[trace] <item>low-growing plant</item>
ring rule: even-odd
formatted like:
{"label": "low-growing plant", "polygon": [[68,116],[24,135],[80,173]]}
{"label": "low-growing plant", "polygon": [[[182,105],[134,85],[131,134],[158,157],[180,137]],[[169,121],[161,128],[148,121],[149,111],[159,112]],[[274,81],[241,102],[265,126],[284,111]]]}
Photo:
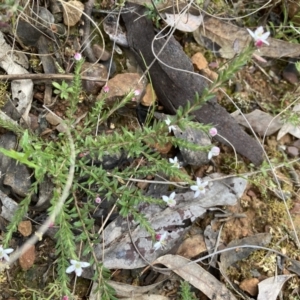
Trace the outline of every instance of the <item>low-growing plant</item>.
{"label": "low-growing plant", "polygon": [[197,299],[195,295],[191,292],[191,287],[188,282],[184,281],[182,281],[180,285],[180,299],[183,300],[195,300]]}
{"label": "low-growing plant", "polygon": [[[150,175],[163,174],[167,177],[175,177],[182,181],[192,183],[188,175],[172,165],[169,161],[162,157],[151,145],[171,143],[175,146],[180,146],[194,150],[208,151],[207,147],[201,147],[170,135],[170,127],[177,125],[183,130],[187,126],[201,129],[208,132],[211,126],[192,122],[191,112],[213,97],[213,91],[219,87],[244,65],[251,56],[253,49],[246,49],[244,53],[237,57],[228,68],[220,74],[219,78],[210,88],[205,90],[202,96],[196,95],[193,103],[189,103],[186,107],[179,107],[176,116],[172,116],[167,123],[160,121],[155,121],[150,125],[131,131],[126,128],[122,127],[110,134],[99,132],[99,126],[105,124],[112,114],[132,100],[135,95],[134,91],[129,91],[124,98],[108,109],[105,104],[107,94],[104,93],[102,99],[98,100],[85,119],[83,126],[79,129],[75,125],[75,114],[81,89],[80,70],[84,59],[76,61],[74,80],[71,85],[54,83],[60,97],[71,101],[67,113],[67,118],[64,122],[66,133],[60,133],[55,141],[45,140],[20,126],[0,120],[0,126],[4,127],[15,132],[20,138],[20,151],[0,149],[0,151],[32,169],[35,180],[26,196],[20,203],[3,239],[3,249],[8,248],[13,234],[28,211],[32,196],[37,193],[40,184],[46,176],[51,179],[55,187],[48,212],[49,217],[44,225],[57,225],[58,230],[55,236],[57,263],[57,279],[60,283],[61,295],[71,297],[69,273],[74,271],[80,277],[83,268],[91,265],[95,266],[93,279],[97,284],[101,299],[115,299],[113,290],[106,281],[110,278],[110,273],[98,259],[94,252],[93,246],[100,242],[100,233],[93,233],[94,220],[90,217],[90,213],[94,208],[99,196],[114,203],[119,214],[124,218],[130,216],[150,233],[155,241],[155,233],[149,222],[137,209],[139,203],[151,203],[164,204],[162,200],[145,196],[141,190],[129,185],[129,179],[133,174],[137,178],[144,178]],[[108,171],[100,164],[104,157],[125,155],[128,160],[143,157],[147,163],[138,167],[129,164],[122,167],[116,167]],[[182,288],[183,295],[188,295],[188,289],[183,283]],[[5,255],[9,254],[11,249],[5,249]],[[79,194],[83,196],[84,201],[78,199]],[[41,237],[43,230],[36,232]],[[80,244],[81,254],[77,251]],[[199,182],[195,189],[203,183]],[[81,256],[87,261],[82,261]]]}
{"label": "low-growing plant", "polygon": [[56,82],[52,82],[52,84],[56,89],[54,91],[55,94],[59,95],[61,99],[68,99],[69,95],[73,93],[73,87],[69,86],[65,81],[61,81],[63,82],[60,84]]}

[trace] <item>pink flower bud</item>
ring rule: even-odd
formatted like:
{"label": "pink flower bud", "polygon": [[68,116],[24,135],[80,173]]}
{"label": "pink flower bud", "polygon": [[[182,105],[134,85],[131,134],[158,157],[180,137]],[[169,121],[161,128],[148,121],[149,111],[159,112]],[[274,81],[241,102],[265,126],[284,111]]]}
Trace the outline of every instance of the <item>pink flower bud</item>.
{"label": "pink flower bud", "polygon": [[216,128],[211,128],[209,131],[209,133],[212,137],[217,135],[218,132]]}
{"label": "pink flower bud", "polygon": [[103,88],[103,92],[106,93],[108,93],[110,89],[109,88],[106,84]]}
{"label": "pink flower bud", "polygon": [[77,61],[81,60],[82,57],[81,53],[77,52],[76,52],[74,56],[74,59]]}

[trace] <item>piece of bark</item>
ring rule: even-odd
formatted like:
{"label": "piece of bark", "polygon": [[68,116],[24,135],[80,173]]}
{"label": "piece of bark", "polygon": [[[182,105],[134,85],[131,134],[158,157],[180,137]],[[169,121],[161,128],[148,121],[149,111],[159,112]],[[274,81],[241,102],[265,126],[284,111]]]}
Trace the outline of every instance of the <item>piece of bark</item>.
{"label": "piece of bark", "polygon": [[[177,109],[181,106],[185,106],[189,101],[193,103],[196,91],[200,96],[207,85],[204,79],[195,74],[179,71],[178,69],[185,70],[189,72],[193,72],[193,67],[191,62],[182,49],[181,45],[172,37],[165,46],[166,38],[160,38],[154,41],[153,47],[156,54],[164,47],[159,57],[165,64],[173,67],[170,68],[157,61],[151,67],[149,71],[154,88],[159,100],[168,114],[175,114]],[[238,153],[246,157],[253,163],[257,165],[261,164],[263,157],[263,153],[259,144],[242,130],[233,118],[228,114],[226,110],[217,103],[215,98],[206,103],[198,110],[194,112],[195,120],[205,124],[210,123],[217,127],[219,134],[225,137],[235,148]],[[126,7],[135,9],[134,13],[127,13],[122,15],[127,31],[128,42],[131,50],[133,51],[140,66],[145,70],[145,65],[149,66],[155,58],[152,52],[151,44],[155,37],[154,29],[151,21],[145,17],[145,8],[128,2]],[[222,138],[216,137],[220,142],[225,143]]]}

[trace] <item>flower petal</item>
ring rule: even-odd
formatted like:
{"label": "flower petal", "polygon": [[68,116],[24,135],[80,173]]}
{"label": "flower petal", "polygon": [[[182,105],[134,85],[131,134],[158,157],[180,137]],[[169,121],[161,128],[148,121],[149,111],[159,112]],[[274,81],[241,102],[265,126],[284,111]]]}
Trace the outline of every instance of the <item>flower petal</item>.
{"label": "flower petal", "polygon": [[153,247],[155,251],[156,251],[161,248],[161,243],[160,242],[156,242]]}
{"label": "flower petal", "polygon": [[66,273],[70,273],[74,271],[75,271],[75,265],[71,264],[73,265],[69,266],[66,270]]}
{"label": "flower petal", "polygon": [[247,28],[247,30],[253,39],[256,39],[256,36],[254,32]]}
{"label": "flower petal", "polygon": [[263,33],[261,37],[261,40],[265,40],[269,37],[270,33],[271,32],[266,31],[268,32]]}
{"label": "flower petal", "polygon": [[200,194],[200,190],[199,189],[195,192],[194,197],[195,198],[197,198]]}
{"label": "flower petal", "polygon": [[169,199],[172,199],[172,201],[175,197],[176,193],[174,192],[172,192],[169,197]]}
{"label": "flower petal", "polygon": [[194,186],[190,186],[190,189],[194,191],[197,191],[198,189],[198,185],[192,185]]}
{"label": "flower petal", "polygon": [[162,197],[163,201],[168,202],[169,198],[168,196],[163,195]]}
{"label": "flower petal", "polygon": [[84,268],[91,266],[90,265],[90,263],[86,262],[80,262],[81,267]]}
{"label": "flower petal", "polygon": [[76,268],[75,271],[76,275],[79,277],[82,275],[83,269],[81,268]]}
{"label": "flower petal", "polygon": [[5,249],[4,252],[7,254],[9,254],[13,252],[15,250],[11,248],[7,248],[9,249]]}
{"label": "flower petal", "polygon": [[71,259],[70,262],[73,266],[74,265],[79,261]]}
{"label": "flower petal", "polygon": [[260,26],[255,30],[254,34],[257,36],[259,36],[263,34],[264,30],[262,26]]}

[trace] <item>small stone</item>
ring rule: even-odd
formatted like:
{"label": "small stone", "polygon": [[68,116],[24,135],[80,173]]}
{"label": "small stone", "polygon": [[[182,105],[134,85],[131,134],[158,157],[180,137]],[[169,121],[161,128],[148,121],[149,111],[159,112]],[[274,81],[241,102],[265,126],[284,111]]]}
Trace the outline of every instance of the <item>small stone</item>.
{"label": "small stone", "polygon": [[84,80],[82,81],[82,85],[87,94],[97,95],[101,91],[101,87],[103,87],[105,83],[105,79],[107,78],[108,74],[107,70],[105,66],[101,64],[93,64],[88,62],[84,62],[81,69],[83,77],[84,76],[95,77],[100,79],[104,81],[90,81]]}
{"label": "small stone", "polygon": [[153,89],[151,84],[148,84],[146,88],[146,92],[141,101],[141,104],[148,107],[154,105],[155,102],[157,98],[155,93],[154,89]]}
{"label": "small stone", "polygon": [[[141,92],[139,96],[135,96],[136,100],[131,102],[131,105],[135,105],[139,101],[139,97],[144,93],[145,87],[144,81],[139,81],[141,76],[137,73],[125,73],[121,74],[118,74],[111,79],[107,82],[107,86],[109,87],[109,93],[104,93],[103,89],[99,95],[98,94],[97,101],[101,99],[104,95],[105,94],[107,98],[106,99],[106,104],[109,106],[113,104],[117,99],[121,99],[128,94],[131,90],[135,91],[136,90],[140,90]],[[130,103],[127,104],[130,105]]]}
{"label": "small stone", "polygon": [[251,279],[246,279],[241,282],[239,286],[242,290],[247,292],[248,293],[252,296],[256,296],[258,293],[258,286],[259,280],[256,278],[249,278]]}
{"label": "small stone", "polygon": [[52,125],[55,126],[56,126],[61,123],[61,119],[57,116],[54,114],[50,112],[48,114],[47,112],[46,118],[47,122]]}
{"label": "small stone", "polygon": [[24,237],[29,236],[32,232],[32,225],[30,221],[21,221],[18,226],[18,230]]}
{"label": "small stone", "polygon": [[93,52],[96,58],[101,60],[102,61],[106,61],[110,59],[111,55],[111,54],[99,45],[98,44],[94,44],[92,47]]}
{"label": "small stone", "polygon": [[299,77],[299,73],[295,65],[295,61],[294,59],[290,59],[288,64],[285,68],[282,73],[283,78],[290,83],[295,85],[296,84],[299,82],[298,75]]}
{"label": "small stone", "polygon": [[293,141],[293,146],[298,148],[300,151],[300,139],[296,140],[294,143]]}
{"label": "small stone", "polygon": [[192,59],[192,63],[196,66],[198,70],[206,69],[208,67],[208,63],[206,59],[203,55],[203,54],[199,52],[195,54],[194,54],[191,59]]}
{"label": "small stone", "polygon": [[25,271],[31,268],[34,263],[35,259],[35,246],[33,245],[31,245],[29,249],[24,253],[20,256],[19,261],[21,268]]}
{"label": "small stone", "polygon": [[182,244],[179,247],[176,254],[184,257],[189,259],[194,257],[207,250],[203,234],[196,234],[198,235],[193,235],[184,240]]}
{"label": "small stone", "polygon": [[286,151],[289,156],[291,157],[295,157],[299,156],[299,149],[296,147],[292,146],[288,146]]}

